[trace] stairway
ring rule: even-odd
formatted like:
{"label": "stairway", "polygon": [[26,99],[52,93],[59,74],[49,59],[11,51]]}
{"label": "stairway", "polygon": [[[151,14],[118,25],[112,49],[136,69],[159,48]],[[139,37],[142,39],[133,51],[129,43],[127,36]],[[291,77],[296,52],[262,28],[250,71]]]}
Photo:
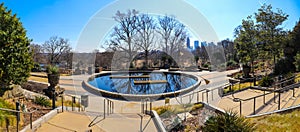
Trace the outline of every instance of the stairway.
{"label": "stairway", "polygon": [[[238,113],[240,112],[240,103],[238,102],[234,102],[233,99],[235,97],[236,98],[245,99],[253,97],[258,95],[262,95],[264,91],[254,90],[246,90],[241,92],[234,94],[234,96],[230,95],[223,97],[222,98],[219,102],[217,106],[225,110],[230,110],[234,111]],[[265,105],[263,102],[263,96],[255,98],[255,114],[260,114],[268,112],[270,112],[278,110],[278,103],[279,95],[277,92],[275,95],[275,103],[274,100],[274,93],[271,93],[265,96]],[[280,94],[280,109],[288,108],[294,106],[299,105],[300,103],[300,88],[295,88],[295,97],[293,97],[293,90],[289,90],[284,92]],[[242,101],[242,115],[250,115],[254,114],[254,99],[250,99],[252,100]],[[257,94],[252,93],[257,91]]]}

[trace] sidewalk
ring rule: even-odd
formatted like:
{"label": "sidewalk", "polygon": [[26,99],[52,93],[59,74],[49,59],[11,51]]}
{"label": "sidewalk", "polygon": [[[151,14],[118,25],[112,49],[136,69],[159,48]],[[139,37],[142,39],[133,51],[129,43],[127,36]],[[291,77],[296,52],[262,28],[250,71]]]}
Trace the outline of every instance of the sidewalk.
{"label": "sidewalk", "polygon": [[97,132],[106,132],[97,126],[94,126],[90,128],[88,126],[90,122],[90,118],[85,115],[80,113],[68,112],[62,112],[64,113],[59,113],[59,114],[55,116],[47,122],[43,124],[42,125],[41,127],[37,129],[37,132],[47,132],[51,131],[56,132],[85,132],[89,130],[91,130]]}

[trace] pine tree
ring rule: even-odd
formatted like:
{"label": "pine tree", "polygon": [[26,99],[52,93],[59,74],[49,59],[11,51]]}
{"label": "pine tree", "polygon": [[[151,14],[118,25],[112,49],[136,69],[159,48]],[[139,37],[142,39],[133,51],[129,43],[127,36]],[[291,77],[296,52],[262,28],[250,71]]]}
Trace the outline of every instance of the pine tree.
{"label": "pine tree", "polygon": [[0,82],[1,88],[5,87],[11,84],[20,84],[26,81],[30,74],[30,71],[33,66],[33,63],[31,54],[29,51],[29,45],[31,40],[26,36],[26,31],[23,27],[22,24],[16,14],[12,14],[12,10],[7,10],[3,2],[0,6]]}

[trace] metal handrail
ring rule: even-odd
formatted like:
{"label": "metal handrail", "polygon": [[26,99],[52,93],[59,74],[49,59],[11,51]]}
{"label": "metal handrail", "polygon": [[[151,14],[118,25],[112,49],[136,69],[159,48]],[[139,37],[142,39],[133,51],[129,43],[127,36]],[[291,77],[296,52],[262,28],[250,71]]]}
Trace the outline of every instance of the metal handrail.
{"label": "metal handrail", "polygon": [[71,106],[73,112],[74,110],[74,104],[76,104],[76,99],[78,99],[79,106],[78,107],[78,111],[80,111],[81,103],[81,97],[77,97],[76,95],[67,94],[63,94],[62,96],[61,94],[62,102],[62,113],[63,111],[63,106],[64,108],[63,104],[64,98],[63,100],[64,96],[67,96],[72,97],[72,100],[71,103],[72,101]]}
{"label": "metal handrail", "polygon": [[275,86],[281,85],[282,84],[293,80],[297,78],[299,78],[299,75],[298,77],[294,75],[294,76],[278,81],[280,82],[275,82],[274,85]]}
{"label": "metal handrail", "polygon": [[254,102],[253,105],[254,103],[253,107],[254,105],[253,110],[253,114],[255,114],[255,106],[256,98],[263,97],[264,97],[263,102],[264,100],[264,105],[265,103],[265,96],[270,94],[274,93],[274,103],[275,101],[275,93],[278,93],[278,111],[280,108],[280,93],[283,91],[293,89],[293,97],[295,97],[295,92],[294,90],[295,88],[300,86],[300,82],[298,82],[284,87],[282,88],[281,88],[269,91],[269,93],[265,93],[265,92],[264,90],[264,94],[259,95],[245,99],[235,98],[232,100],[235,102],[240,102],[240,116],[242,113],[242,101],[248,101],[253,99]]}
{"label": "metal handrail", "polygon": [[150,98],[144,98],[146,99],[141,99],[141,113],[143,114],[147,114],[148,106],[148,101],[149,103],[149,111],[153,110],[152,109],[152,102]]}
{"label": "metal handrail", "polygon": [[[108,114],[113,114],[114,112],[114,102],[106,98],[102,101],[104,101],[103,104],[104,102],[103,106],[104,114],[103,115],[105,120],[106,114],[107,114],[108,117],[110,115]],[[106,111],[107,108],[107,112]],[[106,106],[107,104],[107,107]]]}
{"label": "metal handrail", "polygon": [[242,101],[246,101],[256,98],[266,95],[276,92],[280,92],[286,90],[292,89],[298,86],[299,85],[300,87],[300,81],[299,83],[295,83],[284,87],[279,89],[274,90],[270,90],[269,93],[264,94],[260,95],[259,95],[245,99],[241,99]]}
{"label": "metal handrail", "polygon": [[[34,128],[33,127],[32,122],[33,122],[32,119],[32,115],[33,113],[39,111],[37,110],[40,110],[35,108],[35,110],[28,112],[20,111],[11,109],[1,108],[0,109],[0,110],[5,111],[13,112],[18,113],[22,113],[31,115],[30,116],[30,129]],[[18,118],[17,115],[16,118]],[[18,123],[17,125],[19,125]]]}

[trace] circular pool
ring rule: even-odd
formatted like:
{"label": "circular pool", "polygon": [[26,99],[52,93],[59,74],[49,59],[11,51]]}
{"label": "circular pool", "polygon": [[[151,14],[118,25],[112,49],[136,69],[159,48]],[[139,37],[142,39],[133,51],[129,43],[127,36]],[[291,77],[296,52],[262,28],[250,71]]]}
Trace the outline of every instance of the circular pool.
{"label": "circular pool", "polygon": [[83,82],[84,88],[88,91],[102,96],[121,99],[134,100],[140,100],[146,98],[160,98],[171,97],[186,93],[192,91],[200,85],[200,79],[196,76],[180,72],[164,72],[158,71],[152,72],[154,71],[148,72],[123,72],[117,71],[119,72],[112,72],[102,73],[91,76],[88,80]]}

